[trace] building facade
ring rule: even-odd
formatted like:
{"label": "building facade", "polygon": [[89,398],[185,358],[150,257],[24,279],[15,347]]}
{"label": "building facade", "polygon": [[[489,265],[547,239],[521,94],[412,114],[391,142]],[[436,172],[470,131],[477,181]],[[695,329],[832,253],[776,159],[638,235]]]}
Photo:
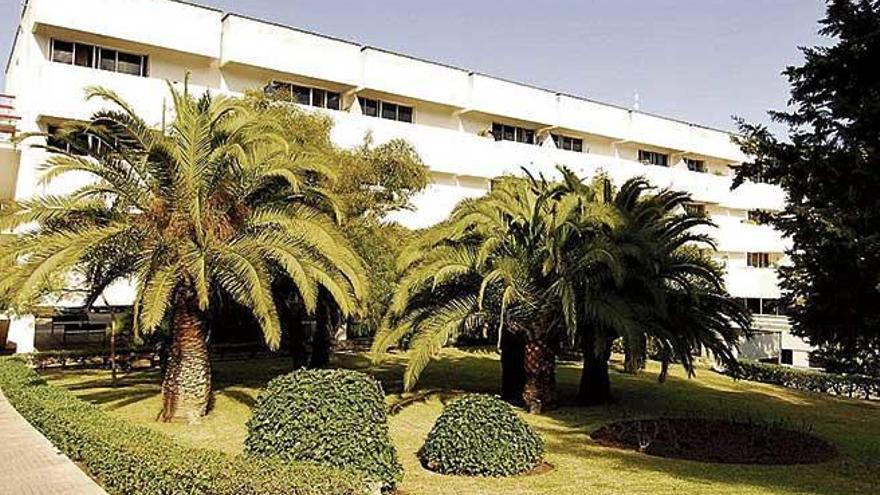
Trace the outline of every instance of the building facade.
{"label": "building facade", "polygon": [[[415,200],[416,210],[396,215],[396,219],[411,227],[424,227],[444,219],[460,199],[484,195],[497,175],[521,173],[522,167],[553,178],[556,164],[564,164],[584,177],[603,171],[617,182],[643,175],[655,185],[689,192],[694,200],[692,208],[709,216],[719,226],[711,231],[727,269],[727,288],[755,312],[779,358],[796,365],[806,365],[808,346],[787,336],[787,320],[778,314],[779,291],[774,267],[783,261],[787,241],[775,231],[754,221],[757,210],[778,211],[784,204],[784,192],[771,184],[749,183],[731,191],[732,168],[745,159],[727,132],[586,99],[248,17],[172,0],[30,0],[23,5],[20,24],[6,69],[6,87],[0,100],[0,200],[18,199],[71,187],[69,183],[39,184],[38,166],[46,160],[46,151],[12,143],[9,137],[20,132],[50,132],[65,120],[85,120],[101,103],[83,101],[85,87],[99,85],[114,89],[149,122],[160,125],[170,105],[167,83],[181,87],[187,74],[191,91],[236,94],[259,87],[285,93],[302,105],[330,115],[334,121],[333,138],[341,146],[358,145],[368,132],[377,143],[400,137],[413,144],[431,171],[432,185]],[[33,349],[33,321],[14,319],[10,333],[21,352]]]}

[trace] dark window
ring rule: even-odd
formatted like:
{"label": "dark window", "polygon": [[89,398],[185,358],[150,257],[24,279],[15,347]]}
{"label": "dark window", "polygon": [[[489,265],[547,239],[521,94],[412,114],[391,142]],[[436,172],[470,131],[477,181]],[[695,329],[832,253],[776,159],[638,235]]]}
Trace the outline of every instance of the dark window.
{"label": "dark window", "polygon": [[505,125],[498,123],[492,123],[492,133],[496,141],[511,141],[529,144],[536,144],[536,138],[534,130],[515,126]]}
{"label": "dark window", "polygon": [[103,70],[112,71],[116,72],[117,68],[117,52],[114,50],[100,49],[99,62],[99,68]]}
{"label": "dark window", "polygon": [[397,120],[397,105],[392,103],[382,102],[382,110],[381,114],[382,118],[392,120]]}
{"label": "dark window", "polygon": [[693,216],[702,217],[706,217],[706,205],[698,203],[688,203],[683,206],[688,215]]}
{"label": "dark window", "polygon": [[749,267],[762,268],[766,268],[770,266],[769,257],[769,253],[747,253],[747,264]]}
{"label": "dark window", "polygon": [[492,134],[495,140],[500,142],[503,138],[503,127],[502,125],[497,123],[493,123],[492,126]]}
{"label": "dark window", "polygon": [[707,171],[705,161],[688,158],[685,158],[684,160],[687,166],[688,170],[695,172],[699,172],[704,173]]}
{"label": "dark window", "polygon": [[780,359],[782,364],[791,365],[793,364],[793,351],[789,349],[784,349],[782,350],[781,351],[781,359]]}
{"label": "dark window", "polygon": [[90,143],[93,139],[84,134],[80,134],[73,136],[67,136],[64,140],[60,136],[63,131],[58,126],[50,125],[47,128],[48,139],[47,137],[47,145],[53,148],[75,155],[84,155],[90,147]]}
{"label": "dark window", "polygon": [[327,92],[327,96],[326,107],[333,110],[340,110],[340,102],[341,98],[339,93],[331,92]]}
{"label": "dark window", "polygon": [[412,107],[400,105],[398,107],[398,121],[410,123],[414,122],[413,121],[413,111]]}
{"label": "dark window", "polygon": [[758,210],[748,210],[747,215],[747,217],[748,221],[756,223],[760,223],[761,219],[761,212]]}
{"label": "dark window", "polygon": [[361,103],[362,109],[362,113],[367,116],[378,117],[379,113],[379,103],[377,100],[364,98],[359,98]]}
{"label": "dark window", "polygon": [[117,72],[126,74],[139,76],[142,75],[142,56],[130,54],[127,53],[119,52],[118,57]]}
{"label": "dark window", "polygon": [[292,97],[295,102],[299,104],[306,105],[311,105],[311,88],[296,85],[292,85]]}
{"label": "dark window", "polygon": [[323,108],[327,107],[326,106],[326,93],[324,90],[313,88],[312,91],[312,106]]}
{"label": "dark window", "polygon": [[581,152],[583,151],[583,139],[575,138],[554,134],[551,135],[557,149],[563,149],[561,150]]}
{"label": "dark window", "polygon": [[751,313],[756,314],[761,314],[761,302],[760,298],[745,298],[746,307]]}
{"label": "dark window", "polygon": [[650,151],[643,150],[639,150],[638,154],[638,158],[641,163],[648,165],[660,166],[667,167],[668,163],[669,156],[666,154]]}
{"label": "dark window", "polygon": [[55,62],[67,64],[72,64],[74,57],[74,47],[73,43],[56,40],[53,40],[52,45],[52,60]]}
{"label": "dark window", "polygon": [[80,66],[144,77],[148,77],[148,56],[131,54],[80,43],[74,43],[57,40],[52,40],[51,60],[55,62]]}
{"label": "dark window", "polygon": [[74,64],[83,67],[94,67],[94,46],[77,43],[75,46],[75,51]]}

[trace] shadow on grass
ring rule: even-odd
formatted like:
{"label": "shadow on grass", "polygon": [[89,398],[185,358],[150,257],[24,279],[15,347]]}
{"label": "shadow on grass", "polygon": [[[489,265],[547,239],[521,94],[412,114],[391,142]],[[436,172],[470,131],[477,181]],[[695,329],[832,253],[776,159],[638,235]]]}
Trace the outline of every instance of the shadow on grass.
{"label": "shadow on grass", "polygon": [[[638,377],[612,372],[612,381],[617,402],[611,405],[596,407],[562,407],[539,418],[527,416],[546,440],[548,454],[568,460],[555,471],[563,477],[566,469],[590,469],[594,466],[604,466],[622,473],[637,473],[650,479],[655,475],[670,487],[678,480],[705,485],[716,485],[725,493],[763,489],[777,492],[818,494],[875,493],[880,480],[880,404],[837,399],[748,382],[738,382],[702,369],[695,381],[675,372],[664,385],[656,383],[656,370],[652,369]],[[762,466],[722,465],[658,458],[634,452],[601,447],[590,440],[589,433],[604,423],[628,417],[665,415],[774,420],[787,419],[792,423],[815,427],[814,433],[836,445],[843,456],[829,463],[805,466]],[[364,355],[340,354],[334,356],[334,366],[367,372],[381,381],[393,411],[399,412],[410,406],[436,398],[443,402],[461,393],[500,393],[500,364],[494,350],[450,351],[426,368],[415,391],[403,393],[402,384],[405,356],[394,353],[380,366],[371,366]],[[157,396],[160,392],[159,374],[155,371],[138,371],[121,376],[119,388],[110,389],[107,373],[78,371],[62,372],[44,372],[49,379],[56,379],[84,399],[115,409]],[[214,363],[215,393],[253,408],[255,395],[240,389],[261,389],[271,378],[292,371],[292,363],[286,358]],[[576,364],[564,363],[558,369],[559,392],[563,404],[573,403],[581,370]]]}

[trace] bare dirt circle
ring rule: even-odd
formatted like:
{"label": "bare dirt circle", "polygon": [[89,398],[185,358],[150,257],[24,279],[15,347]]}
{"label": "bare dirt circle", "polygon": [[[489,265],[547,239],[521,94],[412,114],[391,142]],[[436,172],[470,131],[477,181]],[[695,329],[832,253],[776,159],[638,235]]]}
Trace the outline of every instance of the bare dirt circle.
{"label": "bare dirt circle", "polygon": [[807,432],[791,430],[770,424],[692,418],[657,418],[649,419],[620,421],[603,426],[591,434],[591,438],[600,445],[639,451],[654,456],[714,463],[772,465],[815,464],[833,459],[837,453],[833,445]]}

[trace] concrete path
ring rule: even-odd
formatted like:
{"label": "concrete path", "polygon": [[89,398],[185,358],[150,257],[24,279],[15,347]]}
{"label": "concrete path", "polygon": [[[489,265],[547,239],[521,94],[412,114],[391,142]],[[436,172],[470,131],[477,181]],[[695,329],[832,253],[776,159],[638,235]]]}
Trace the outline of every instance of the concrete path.
{"label": "concrete path", "polygon": [[0,494],[33,495],[106,495],[106,492],[93,481],[68,458],[62,454],[41,434],[28,423],[11,405],[0,390]]}

